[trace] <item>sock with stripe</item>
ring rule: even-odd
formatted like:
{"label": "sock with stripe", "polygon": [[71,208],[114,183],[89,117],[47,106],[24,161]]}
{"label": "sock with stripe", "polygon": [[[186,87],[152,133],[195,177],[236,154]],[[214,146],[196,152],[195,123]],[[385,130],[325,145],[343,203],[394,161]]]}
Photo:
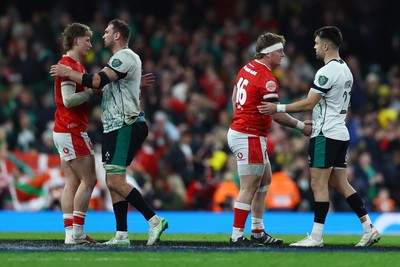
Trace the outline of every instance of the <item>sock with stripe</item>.
{"label": "sock with stripe", "polygon": [[73,211],[73,237],[76,238],[84,237],[84,226],[86,214],[86,212],[78,211]]}
{"label": "sock with stripe", "polygon": [[243,233],[245,226],[246,221],[252,207],[248,204],[237,202],[235,202],[234,207],[234,220],[232,233],[231,238],[234,242],[243,235]]}
{"label": "sock with stripe", "polygon": [[257,238],[262,238],[260,237],[264,236],[264,226],[263,219],[259,218],[251,217],[252,222],[251,231],[253,236]]}
{"label": "sock with stripe", "polygon": [[71,239],[73,228],[73,214],[71,213],[65,213],[64,215],[63,213],[63,218],[65,233],[65,240],[70,239]]}

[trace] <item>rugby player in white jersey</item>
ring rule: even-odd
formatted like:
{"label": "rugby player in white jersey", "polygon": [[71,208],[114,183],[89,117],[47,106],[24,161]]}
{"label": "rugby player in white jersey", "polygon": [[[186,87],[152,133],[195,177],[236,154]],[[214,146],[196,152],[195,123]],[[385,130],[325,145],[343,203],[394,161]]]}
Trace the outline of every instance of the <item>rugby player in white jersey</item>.
{"label": "rugby player in white jersey", "polygon": [[131,163],[135,155],[148,135],[148,129],[143,112],[140,109],[140,95],[142,63],[138,55],[128,48],[130,36],[129,26],[123,20],[115,19],[109,22],[103,37],[105,45],[113,54],[108,63],[99,73],[91,74],[83,74],[73,70],[61,64],[51,66],[50,73],[55,76],[66,77],[89,88],[103,88],[102,103],[102,117],[103,125],[102,156],[106,173],[106,180],[112,199],[117,231],[115,236],[104,244],[111,245],[130,245],[127,229],[127,219],[128,203],[141,213],[149,224],[149,236],[147,245],[153,245],[158,241],[163,231],[168,228],[168,221],[156,215],[154,211],[150,208],[139,191],[126,181],[126,169]]}
{"label": "rugby player in white jersey", "polygon": [[314,223],[311,234],[307,235],[304,239],[289,245],[300,247],[322,247],[324,243],[322,236],[325,221],[329,208],[329,186],[344,197],[349,205],[359,218],[365,233],[357,246],[363,247],[372,245],[380,240],[380,234],[372,223],[367,211],[361,198],[348,181],[346,171],[347,164],[346,157],[350,137],[345,122],[350,100],[350,96],[353,83],[353,76],[347,64],[340,58],[339,49],[343,39],[340,30],[333,26],[326,26],[315,31],[315,49],[317,58],[322,59],[325,65],[317,71],[313,84],[306,99],[286,105],[263,102],[258,108],[261,114],[269,115],[278,112],[284,112],[293,113],[307,111],[312,111],[313,130],[310,139],[308,155],[311,177],[311,186],[314,196]]}

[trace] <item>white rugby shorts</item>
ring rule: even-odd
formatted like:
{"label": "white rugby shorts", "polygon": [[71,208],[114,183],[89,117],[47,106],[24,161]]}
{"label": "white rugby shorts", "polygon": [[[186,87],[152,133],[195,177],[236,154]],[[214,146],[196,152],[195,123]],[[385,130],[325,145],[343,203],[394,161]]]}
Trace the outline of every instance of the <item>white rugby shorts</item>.
{"label": "white rugby shorts", "polygon": [[79,134],[71,133],[58,133],[53,131],[53,137],[54,143],[60,155],[60,159],[67,161],[72,160],[78,157],[94,155],[93,145],[87,133],[88,132],[80,132]]}
{"label": "white rugby shorts", "polygon": [[262,176],[264,172],[266,163],[269,163],[269,160],[267,152],[267,138],[263,136],[259,136],[238,132],[234,130],[229,129],[227,136],[228,144],[236,159],[237,163],[238,171],[239,175],[255,175]]}

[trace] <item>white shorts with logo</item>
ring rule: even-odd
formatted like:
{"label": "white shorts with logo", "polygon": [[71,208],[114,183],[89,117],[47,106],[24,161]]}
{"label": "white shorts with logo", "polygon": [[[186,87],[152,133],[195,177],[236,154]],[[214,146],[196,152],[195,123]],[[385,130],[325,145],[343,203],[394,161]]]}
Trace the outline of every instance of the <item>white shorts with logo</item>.
{"label": "white shorts with logo", "polygon": [[53,131],[53,138],[55,145],[58,150],[61,159],[67,161],[72,160],[78,157],[94,155],[93,145],[87,133],[88,132],[80,132],[79,134],[73,133],[58,133]]}
{"label": "white shorts with logo", "polygon": [[269,163],[269,160],[267,152],[267,138],[263,136],[259,136],[248,134],[243,133],[230,129],[229,130],[227,136],[228,144],[231,150],[236,158],[238,169],[239,175],[255,175],[262,176],[264,172],[266,164]]}

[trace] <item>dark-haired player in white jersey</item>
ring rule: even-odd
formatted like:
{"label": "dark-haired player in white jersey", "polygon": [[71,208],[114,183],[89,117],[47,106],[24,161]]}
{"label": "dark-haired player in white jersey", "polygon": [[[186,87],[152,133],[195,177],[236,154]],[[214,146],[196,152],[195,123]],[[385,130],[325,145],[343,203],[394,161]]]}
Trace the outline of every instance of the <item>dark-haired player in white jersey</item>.
{"label": "dark-haired player in white jersey", "polygon": [[344,197],[349,205],[359,218],[364,230],[364,234],[357,246],[370,246],[380,240],[380,234],[373,225],[361,198],[347,180],[346,167],[347,167],[346,156],[350,137],[345,122],[350,100],[351,89],[353,82],[353,77],[348,65],[339,57],[339,48],[342,42],[342,35],[339,29],[333,26],[325,26],[315,31],[315,44],[316,56],[324,61],[325,65],[317,72],[312,86],[306,99],[286,105],[276,105],[265,102],[259,106],[260,113],[269,115],[278,112],[299,112],[312,110],[313,129],[309,145],[309,162],[311,177],[311,185],[314,196],[314,223],[311,234],[290,246],[307,247],[323,247],[322,235],[325,221],[329,208],[329,186]]}
{"label": "dark-haired player in white jersey", "polygon": [[91,74],[83,74],[73,70],[61,64],[51,66],[50,73],[56,76],[66,77],[89,88],[103,88],[102,103],[102,117],[103,125],[102,156],[106,173],[106,181],[112,198],[117,230],[116,235],[104,244],[111,245],[130,245],[127,229],[127,220],[128,202],[139,211],[149,223],[149,236],[147,245],[154,245],[159,239],[164,230],[168,228],[168,221],[155,214],[145,201],[141,193],[126,180],[126,169],[131,163],[135,155],[148,135],[148,129],[143,112],[140,109],[140,91],[142,76],[142,63],[138,55],[128,48],[130,36],[129,26],[123,20],[115,19],[108,23],[103,36],[105,47],[111,50],[113,54],[108,63],[99,73]]}
{"label": "dark-haired player in white jersey", "polygon": [[[272,245],[282,244],[283,240],[272,237],[265,232],[263,218],[265,207],[265,199],[271,180],[271,170],[267,153],[267,136],[270,129],[272,120],[282,125],[299,129],[308,136],[311,132],[311,126],[297,120],[286,114],[275,114],[271,116],[261,115],[256,107],[264,101],[279,103],[278,93],[279,85],[272,72],[273,69],[281,64],[281,60],[285,56],[284,51],[285,40],[283,36],[271,33],[264,33],[257,38],[255,60],[248,62],[238,73],[232,96],[232,101],[234,109],[234,116],[227,136],[229,146],[236,158],[240,184],[239,194],[234,204],[234,217],[233,228],[230,243],[235,246]],[[251,210],[251,229],[252,233],[250,241],[244,235],[245,222]]]}

